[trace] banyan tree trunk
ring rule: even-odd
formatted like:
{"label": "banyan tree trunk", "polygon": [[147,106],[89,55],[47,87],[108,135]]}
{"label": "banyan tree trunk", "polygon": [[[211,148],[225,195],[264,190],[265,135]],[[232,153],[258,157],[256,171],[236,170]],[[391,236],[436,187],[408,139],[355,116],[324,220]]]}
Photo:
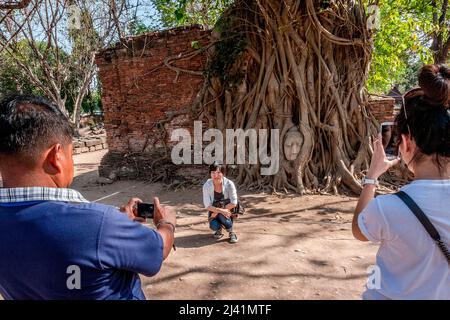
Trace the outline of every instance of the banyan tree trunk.
{"label": "banyan tree trunk", "polygon": [[213,39],[217,41],[210,54],[206,81],[194,105],[195,114],[211,128],[226,129],[280,129],[280,169],[277,175],[265,176],[260,175],[260,165],[240,165],[237,169],[237,182],[252,190],[269,186],[276,190],[289,190],[301,194],[311,192],[337,192],[341,186],[358,193],[361,188],[358,177],[368,166],[371,153],[370,140],[376,133],[376,121],[366,107],[368,98],[365,88],[372,51],[371,31],[367,27],[367,17],[363,5],[357,1],[269,0],[246,0],[237,2],[222,17],[213,33]]}

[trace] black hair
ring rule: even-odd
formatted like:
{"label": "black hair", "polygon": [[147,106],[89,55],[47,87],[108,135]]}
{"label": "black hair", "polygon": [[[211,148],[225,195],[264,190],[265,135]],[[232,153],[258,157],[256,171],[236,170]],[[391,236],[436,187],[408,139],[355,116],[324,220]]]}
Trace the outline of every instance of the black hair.
{"label": "black hair", "polygon": [[216,161],[209,166],[209,173],[219,170],[224,176],[226,173],[226,169],[225,165],[221,164]]}
{"label": "black hair", "polygon": [[72,142],[74,131],[68,119],[60,109],[56,105],[41,97],[30,95],[22,95],[14,94],[6,98],[0,102],[0,156],[14,156],[24,160],[33,160],[44,151],[53,144],[60,143],[65,146]]}
{"label": "black hair", "polygon": [[[398,135],[405,134],[411,134],[411,138],[415,141],[418,149],[411,162],[420,161],[423,155],[432,156],[439,169],[442,170],[443,164],[450,162],[450,108],[449,104],[450,100],[450,68],[444,65],[426,65],[420,70],[419,77],[419,83],[420,87],[415,94],[405,96],[405,105],[397,116],[396,120]],[[399,145],[402,139],[399,139]]]}

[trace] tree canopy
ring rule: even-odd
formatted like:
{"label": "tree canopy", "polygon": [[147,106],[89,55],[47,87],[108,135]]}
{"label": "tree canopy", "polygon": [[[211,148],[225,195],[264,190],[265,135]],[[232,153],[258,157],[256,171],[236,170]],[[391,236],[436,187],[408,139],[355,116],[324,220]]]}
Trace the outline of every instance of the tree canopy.
{"label": "tree canopy", "polygon": [[448,62],[448,49],[440,39],[447,39],[443,42],[450,43],[449,31],[450,25],[450,12],[447,0],[434,1],[426,0],[380,0],[379,4],[380,12],[380,26],[375,35],[374,50],[368,85],[369,92],[382,93],[387,91],[395,84],[401,84],[403,90],[415,85],[415,81],[409,83],[404,81],[408,79],[408,75],[417,71],[419,65],[431,63],[443,63]]}
{"label": "tree canopy", "polygon": [[[450,11],[448,7],[448,0],[380,0],[375,2],[363,1],[366,7],[373,4],[379,7],[378,28],[374,38],[374,50],[367,87],[370,92],[377,93],[385,93],[393,86],[397,84],[403,90],[415,85],[415,81],[408,75],[415,74],[421,64],[436,62],[441,63],[448,62],[448,52],[450,45]],[[209,28],[215,25],[220,16],[234,1],[230,0],[150,0],[159,12],[163,27],[171,27],[194,24],[199,24]],[[325,3],[330,1],[321,1]]]}

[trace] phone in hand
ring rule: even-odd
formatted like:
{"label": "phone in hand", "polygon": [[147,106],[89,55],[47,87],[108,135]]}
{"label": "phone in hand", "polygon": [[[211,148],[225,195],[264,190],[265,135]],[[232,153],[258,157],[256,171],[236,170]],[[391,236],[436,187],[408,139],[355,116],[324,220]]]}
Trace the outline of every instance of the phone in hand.
{"label": "phone in hand", "polygon": [[148,219],[153,219],[154,215],[154,204],[144,203],[138,203],[137,206],[137,214],[139,218]]}
{"label": "phone in hand", "polygon": [[385,122],[381,124],[381,129],[382,143],[386,156],[389,160],[393,160],[399,158],[398,143],[399,138],[397,132],[397,127],[395,122]]}

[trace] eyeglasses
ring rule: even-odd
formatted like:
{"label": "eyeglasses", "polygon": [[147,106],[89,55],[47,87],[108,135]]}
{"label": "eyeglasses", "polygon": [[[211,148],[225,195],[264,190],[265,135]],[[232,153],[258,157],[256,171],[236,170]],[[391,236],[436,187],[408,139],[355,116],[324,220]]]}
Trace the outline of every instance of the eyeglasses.
{"label": "eyeglasses", "polygon": [[423,95],[423,91],[422,88],[418,87],[417,87],[405,92],[402,96],[402,105],[405,117],[407,127],[409,135],[411,136],[411,132],[410,127],[408,123],[408,118],[406,108],[406,99],[410,99],[416,97],[421,96]]}

